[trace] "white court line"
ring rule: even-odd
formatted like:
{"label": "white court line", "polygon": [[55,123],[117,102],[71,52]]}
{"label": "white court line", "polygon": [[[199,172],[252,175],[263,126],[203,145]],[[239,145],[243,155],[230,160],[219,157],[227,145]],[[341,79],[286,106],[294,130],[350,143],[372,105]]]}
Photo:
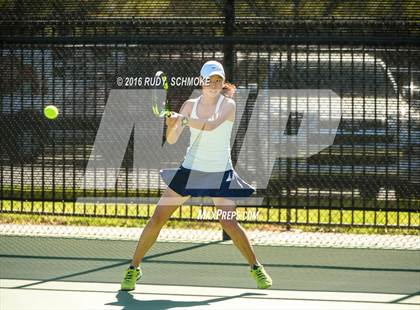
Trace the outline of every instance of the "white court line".
{"label": "white court line", "polygon": [[[399,303],[403,303],[416,304],[420,305],[420,295],[416,295],[412,297],[410,297],[399,302]],[[419,307],[420,309],[420,306]]]}
{"label": "white court line", "polygon": [[[152,285],[139,284],[134,292],[126,293],[119,293],[119,284],[115,283],[61,282],[49,282],[37,284],[39,281],[0,279],[0,309],[41,309],[45,310],[72,309],[162,309],[256,309],[260,308],[269,309],[379,309],[383,310],[392,309],[419,309],[418,299],[413,297],[400,303],[391,303],[394,301],[408,296],[400,294],[390,294],[304,291],[243,289],[208,287]],[[19,286],[34,284],[22,289],[14,289]]]}

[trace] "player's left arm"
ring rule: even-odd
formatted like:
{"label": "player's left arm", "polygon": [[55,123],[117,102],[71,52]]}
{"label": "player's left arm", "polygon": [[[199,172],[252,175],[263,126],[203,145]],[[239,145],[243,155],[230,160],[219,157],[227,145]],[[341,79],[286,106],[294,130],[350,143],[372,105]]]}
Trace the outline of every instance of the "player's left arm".
{"label": "player's left arm", "polygon": [[213,130],[223,123],[224,121],[228,120],[233,122],[235,119],[235,112],[236,108],[234,100],[226,97],[222,103],[221,112],[217,113],[215,119],[211,120],[207,119],[188,119],[188,124],[190,127],[202,130],[209,131]]}

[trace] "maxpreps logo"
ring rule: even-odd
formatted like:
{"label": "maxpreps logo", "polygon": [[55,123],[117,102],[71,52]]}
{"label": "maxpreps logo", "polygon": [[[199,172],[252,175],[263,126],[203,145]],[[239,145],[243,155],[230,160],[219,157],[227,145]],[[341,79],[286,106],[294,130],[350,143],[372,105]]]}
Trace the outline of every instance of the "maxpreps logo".
{"label": "maxpreps logo", "polygon": [[[235,168],[241,177],[257,189],[266,189],[276,160],[287,158],[307,158],[318,153],[333,144],[342,114],[340,97],[330,89],[260,89],[256,97],[250,98],[250,89],[239,89],[235,95],[236,107],[236,119],[232,132],[231,149],[236,141],[241,141],[235,149],[238,153]],[[174,145],[162,144],[163,122],[156,119],[152,112],[150,103],[154,100],[166,102],[166,90],[136,89],[112,89],[110,93],[85,173],[84,177],[80,184],[85,188],[106,189],[115,189],[122,163],[131,136],[133,136],[133,163],[132,172],[127,178],[129,188],[145,190],[154,190],[160,188],[158,175],[159,169],[168,167],[167,163],[183,159],[187,148]],[[298,126],[293,132],[287,129],[293,115],[299,115],[300,119]],[[201,94],[198,88],[191,93],[191,98],[196,98]],[[247,122],[240,121],[246,116]],[[151,171],[157,174],[152,176]]]}

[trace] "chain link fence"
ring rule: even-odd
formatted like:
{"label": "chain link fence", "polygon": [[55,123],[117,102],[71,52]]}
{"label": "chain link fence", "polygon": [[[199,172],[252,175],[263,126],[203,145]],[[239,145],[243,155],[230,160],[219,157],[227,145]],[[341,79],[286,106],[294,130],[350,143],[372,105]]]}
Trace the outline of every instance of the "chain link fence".
{"label": "chain link fence", "polygon": [[[244,214],[241,221],[247,228],[270,235],[294,228],[309,231],[390,232],[417,234],[419,226],[420,172],[420,79],[419,12],[413,1],[369,1],[346,4],[336,1],[316,2],[286,1],[279,4],[263,1],[198,1],[193,8],[172,1],[114,2],[101,1],[79,2],[42,2],[10,1],[2,4],[0,66],[2,71],[0,124],[1,138],[0,186],[2,223],[33,223],[45,222],[85,225],[137,226],[152,215],[155,205],[153,201],[165,187],[156,168],[132,166],[136,145],[133,131],[128,137],[110,136],[110,144],[127,139],[126,149],[114,188],[86,188],[83,179],[111,93],[117,89],[132,90],[149,88],[138,83],[141,78],[153,76],[159,70],[164,70],[170,77],[196,77],[203,63],[212,58],[225,64],[228,79],[238,87],[238,94],[247,93],[238,108],[242,114],[236,119],[232,144],[232,159],[237,161],[242,150],[257,161],[268,160],[264,149],[284,136],[298,136],[305,116],[297,108],[299,100],[286,99],[291,109],[284,132],[278,132],[276,125],[264,126],[286,100],[270,91],[276,89],[290,90],[327,89],[338,95],[341,116],[332,145],[307,158],[276,157],[267,187],[256,191],[263,204],[239,206],[238,211]],[[202,228],[217,232],[216,219],[199,219],[204,210],[215,211],[203,201],[181,207],[173,216],[169,226],[181,229]],[[175,111],[198,87],[182,84],[169,88],[168,97]],[[47,120],[41,113],[47,104],[56,105],[61,113],[55,121]],[[252,144],[245,144],[247,133],[264,131],[264,137]],[[179,165],[180,158],[165,158],[161,160],[162,167]],[[249,126],[253,113],[267,116],[254,126]],[[152,137],[151,124],[142,123],[142,135]],[[187,137],[177,146],[170,146],[181,149],[188,145]],[[256,169],[251,160],[245,165],[248,170]],[[316,99],[306,96],[306,104]]]}

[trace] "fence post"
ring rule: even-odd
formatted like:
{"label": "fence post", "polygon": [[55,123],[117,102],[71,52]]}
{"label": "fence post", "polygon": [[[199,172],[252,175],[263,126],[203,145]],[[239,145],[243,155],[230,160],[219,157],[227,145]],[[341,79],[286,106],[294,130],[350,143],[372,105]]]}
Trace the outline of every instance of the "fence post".
{"label": "fence post", "polygon": [[[235,29],[235,0],[225,0],[224,5],[224,36],[233,36]],[[223,50],[224,56],[224,63],[226,79],[228,81],[233,82],[234,76],[234,47],[233,43],[229,42],[224,44]],[[227,233],[223,229],[223,235],[222,233],[223,240],[231,240]]]}
{"label": "fence post", "polygon": [[[286,182],[287,180],[286,189],[286,199],[287,203],[286,216],[286,228],[288,231],[291,230],[291,212],[290,208],[291,184],[291,174],[292,160],[288,156],[287,161],[287,171]],[[289,74],[289,79],[295,82],[296,78],[296,74],[292,59],[292,52],[290,46],[287,46],[287,70]],[[287,111],[290,113],[291,109],[291,99],[288,95],[287,102]],[[291,132],[287,132],[287,136],[289,140]],[[291,116],[289,113],[289,122]],[[282,195],[282,193],[279,194]],[[295,86],[297,85],[292,85]]]}
{"label": "fence post", "polygon": [[[235,31],[235,0],[225,0],[224,11],[224,36],[232,36]],[[228,42],[224,44],[223,53],[224,51],[224,65],[226,73],[226,79],[233,82],[234,68],[234,43]]]}

